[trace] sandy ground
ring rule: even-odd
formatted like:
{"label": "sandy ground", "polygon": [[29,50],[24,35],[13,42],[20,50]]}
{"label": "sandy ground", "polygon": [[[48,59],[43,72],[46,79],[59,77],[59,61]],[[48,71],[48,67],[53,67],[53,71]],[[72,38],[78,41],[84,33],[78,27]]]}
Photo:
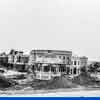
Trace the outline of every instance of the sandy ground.
{"label": "sandy ground", "polygon": [[8,91],[0,91],[0,96],[4,96],[11,97],[12,96],[13,97],[17,96],[26,97],[31,97],[29,96],[36,97],[49,97],[47,96],[52,97],[59,97],[57,96],[62,97],[91,97],[89,96],[94,97],[100,97],[100,87],[98,90],[98,88],[94,90],[95,89],[90,89],[92,88],[85,90],[87,89],[76,88],[78,89],[73,88],[75,89],[65,89],[51,90],[32,90],[31,88],[27,88],[23,90],[11,91],[12,90]]}

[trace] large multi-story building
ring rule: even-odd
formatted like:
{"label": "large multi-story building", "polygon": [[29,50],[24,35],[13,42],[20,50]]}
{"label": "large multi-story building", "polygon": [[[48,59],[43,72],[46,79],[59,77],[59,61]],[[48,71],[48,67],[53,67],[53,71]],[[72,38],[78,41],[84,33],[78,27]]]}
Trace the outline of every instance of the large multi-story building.
{"label": "large multi-story building", "polygon": [[61,74],[69,73],[67,69],[69,69],[69,68],[71,64],[71,59],[72,53],[71,51],[67,51],[51,50],[32,50],[30,53],[29,61],[29,65],[33,66],[34,68],[34,66],[36,67],[32,70],[35,70],[36,76],[37,74],[36,78],[39,79],[50,79],[51,77],[60,76],[61,76]]}
{"label": "large multi-story building", "polygon": [[32,66],[36,65],[34,66],[37,67],[32,69],[36,71],[36,72],[40,72],[41,73],[37,73],[38,77],[38,78],[42,79],[42,75],[45,75],[44,72],[49,72],[49,75],[47,75],[50,79],[50,75],[53,76],[55,75],[51,73],[56,72],[55,76],[58,76],[56,75],[60,76],[61,74],[65,74],[75,76],[80,74],[80,70],[82,66],[86,66],[87,64],[87,62],[88,58],[86,57],[79,57],[71,54],[73,53],[71,51],[67,51],[51,50],[32,50],[30,53],[29,62],[28,64]]}

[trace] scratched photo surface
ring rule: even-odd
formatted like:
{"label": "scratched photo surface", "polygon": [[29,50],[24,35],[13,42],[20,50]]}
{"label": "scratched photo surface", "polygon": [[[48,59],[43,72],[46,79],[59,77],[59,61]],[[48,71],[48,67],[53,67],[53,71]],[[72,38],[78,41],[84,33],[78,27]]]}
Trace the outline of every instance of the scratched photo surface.
{"label": "scratched photo surface", "polygon": [[100,45],[99,47],[100,39],[100,0],[0,0],[0,96],[33,96],[37,97],[42,96],[54,96],[71,97],[76,96],[80,97],[81,96],[100,96]]}

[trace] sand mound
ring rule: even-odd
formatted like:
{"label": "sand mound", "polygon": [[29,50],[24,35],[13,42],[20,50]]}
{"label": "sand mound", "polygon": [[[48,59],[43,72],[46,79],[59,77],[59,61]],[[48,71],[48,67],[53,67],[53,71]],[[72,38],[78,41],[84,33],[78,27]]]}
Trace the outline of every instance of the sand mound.
{"label": "sand mound", "polygon": [[8,79],[2,76],[0,76],[0,89],[7,88],[13,86],[17,84],[16,82],[10,79]]}
{"label": "sand mound", "polygon": [[96,83],[95,78],[91,77],[88,73],[81,73],[79,76],[75,77],[74,78],[72,81],[77,84],[86,86],[91,85],[95,85]]}
{"label": "sand mound", "polygon": [[48,81],[39,81],[36,83],[34,84],[33,82],[33,88],[38,89],[52,89],[65,88],[72,88],[77,86],[73,83],[71,83],[73,82],[66,77],[68,76],[62,76],[60,77],[56,77],[52,80]]}
{"label": "sand mound", "polygon": [[49,83],[47,87],[46,85],[46,88],[50,89],[54,89],[57,88],[55,89],[60,88],[72,88],[77,86],[73,83],[71,83],[73,82],[66,77],[67,76],[61,76],[63,77],[58,77],[54,78],[54,79],[50,84]]}

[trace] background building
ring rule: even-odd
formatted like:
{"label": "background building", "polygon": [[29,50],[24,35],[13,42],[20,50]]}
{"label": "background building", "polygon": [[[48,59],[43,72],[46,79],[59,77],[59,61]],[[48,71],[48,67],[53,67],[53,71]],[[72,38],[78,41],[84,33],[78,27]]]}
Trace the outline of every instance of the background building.
{"label": "background building", "polygon": [[71,63],[70,69],[70,73],[73,75],[79,75],[80,73],[80,68],[81,64],[80,57],[79,57],[75,55],[71,57],[72,65]]}
{"label": "background building", "polygon": [[82,57],[80,57],[80,59],[81,67],[86,66],[87,66],[88,62],[88,57],[84,56]]}
{"label": "background building", "polygon": [[24,55],[23,51],[21,51],[11,50],[9,54],[8,55],[8,65],[10,66],[7,66],[11,69],[14,69],[20,71],[24,71],[26,68],[27,63],[28,64],[29,59],[29,55]]}

